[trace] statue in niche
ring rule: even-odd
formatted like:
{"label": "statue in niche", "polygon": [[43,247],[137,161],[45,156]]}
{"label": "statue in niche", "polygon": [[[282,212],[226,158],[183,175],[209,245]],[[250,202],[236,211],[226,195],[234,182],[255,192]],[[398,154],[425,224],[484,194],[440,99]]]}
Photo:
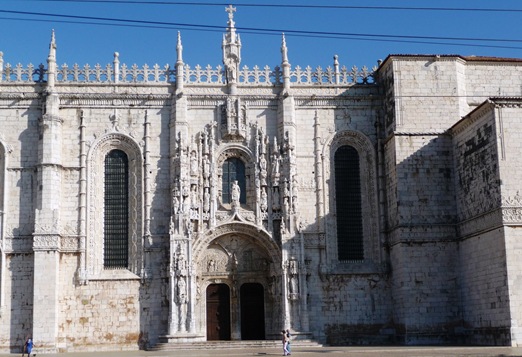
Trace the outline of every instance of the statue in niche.
{"label": "statue in niche", "polygon": [[235,180],[232,184],[231,195],[232,203],[232,207],[239,207],[240,204],[239,203],[241,190],[237,180]]}
{"label": "statue in niche", "polygon": [[210,177],[210,161],[207,154],[204,158],[203,161],[203,176],[205,180],[208,180]]}
{"label": "statue in niche", "polygon": [[178,250],[179,251],[177,259],[177,269],[180,270],[185,270],[187,267],[185,256],[181,251],[181,247],[179,247]]}
{"label": "statue in niche", "polygon": [[227,57],[224,61],[225,66],[226,70],[226,78],[228,83],[236,83],[237,77],[237,57],[235,56],[230,56],[232,57]]}
{"label": "statue in niche", "polygon": [[187,302],[186,286],[185,277],[183,276],[179,276],[177,282],[177,300],[178,304],[186,304]]}
{"label": "statue in niche", "polygon": [[198,198],[197,193],[197,189],[196,185],[192,185],[191,190],[191,206],[193,209],[197,209],[199,206]]}
{"label": "statue in niche", "polygon": [[291,295],[296,296],[293,294],[297,294],[299,293],[298,272],[298,265],[297,261],[293,260],[290,260],[288,264],[289,276],[289,290]]}
{"label": "statue in niche", "polygon": [[210,196],[209,189],[207,186],[204,190],[203,201],[203,208],[204,212],[209,212],[210,210]]}
{"label": "statue in niche", "polygon": [[289,197],[290,195],[288,180],[285,178],[283,186],[283,197]]}
{"label": "statue in niche", "polygon": [[277,185],[278,180],[279,182],[280,174],[280,162],[279,157],[275,154],[273,154],[272,156],[271,173],[274,186],[275,185]]}
{"label": "statue in niche", "polygon": [[185,219],[186,225],[186,233],[189,239],[192,237],[193,230],[194,226],[194,224],[191,219],[187,218]]}
{"label": "statue in niche", "polygon": [[193,176],[198,176],[199,169],[198,166],[197,154],[196,151],[192,151],[191,153],[190,162],[190,175]]}
{"label": "statue in niche", "polygon": [[209,259],[207,265],[207,272],[215,272],[216,270],[216,263],[214,259]]}
{"label": "statue in niche", "polygon": [[263,187],[261,189],[261,197],[260,208],[262,212],[267,212],[268,204],[266,189],[267,188]]}
{"label": "statue in niche", "polygon": [[187,296],[187,289],[185,280],[185,276],[180,276],[177,281],[176,288],[176,294],[177,302],[179,306],[179,326],[181,331],[186,331],[187,304],[188,303]]}
{"label": "statue in niche", "polygon": [[180,207],[179,193],[176,191],[175,191],[173,196],[172,207],[174,215],[176,215],[179,213]]}
{"label": "statue in niche", "polygon": [[289,199],[288,197],[284,197],[283,200],[283,213],[284,215],[288,215],[290,213],[289,208]]}
{"label": "statue in niche", "polygon": [[281,218],[280,225],[280,232],[282,238],[286,233],[286,225],[284,217],[282,220]]}
{"label": "statue in niche", "polygon": [[267,164],[264,153],[262,154],[260,158],[259,166],[260,170],[260,174],[261,182],[262,185],[266,185],[267,171]]}
{"label": "statue in niche", "polygon": [[279,191],[278,187],[274,187],[273,190],[273,203],[272,208],[274,211],[278,211],[280,208],[280,202]]}

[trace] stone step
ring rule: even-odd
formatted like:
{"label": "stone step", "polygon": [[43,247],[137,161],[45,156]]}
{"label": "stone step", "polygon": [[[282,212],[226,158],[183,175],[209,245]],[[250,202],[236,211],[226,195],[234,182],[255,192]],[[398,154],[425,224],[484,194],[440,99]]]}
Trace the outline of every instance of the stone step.
{"label": "stone step", "polygon": [[[147,350],[152,351],[161,351],[184,350],[213,349],[236,349],[245,348],[281,348],[281,340],[245,340],[243,341],[214,341],[194,342],[172,343],[159,343]],[[322,345],[312,340],[307,340],[302,339],[298,340],[293,340],[291,343],[292,347],[322,347]]]}

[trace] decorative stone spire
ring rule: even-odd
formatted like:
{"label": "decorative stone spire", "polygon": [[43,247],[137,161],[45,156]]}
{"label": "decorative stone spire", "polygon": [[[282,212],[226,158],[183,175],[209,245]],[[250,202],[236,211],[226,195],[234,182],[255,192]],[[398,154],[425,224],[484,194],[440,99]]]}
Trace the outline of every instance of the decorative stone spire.
{"label": "decorative stone spire", "polygon": [[120,63],[119,58],[119,54],[118,52],[114,52],[113,62],[114,74],[114,83],[119,83],[120,71],[120,66],[119,68]]}
{"label": "decorative stone spire", "polygon": [[56,49],[55,34],[54,30],[52,30],[52,34],[49,53],[47,60],[48,66],[48,80],[47,84],[48,90],[52,91],[54,89],[56,72]]}
{"label": "decorative stone spire", "polygon": [[182,56],[183,49],[180,32],[178,32],[176,51],[177,51],[176,73],[176,87],[178,91],[182,91],[184,84],[184,64]]}
{"label": "decorative stone spire", "polygon": [[339,66],[338,55],[334,55],[334,66],[335,80],[335,84],[339,84],[340,82],[340,77]]}
{"label": "decorative stone spire", "polygon": [[223,46],[223,62],[225,66],[227,84],[228,84],[230,90],[230,94],[236,94],[236,88],[239,71],[239,66],[241,59],[241,42],[238,34],[236,34],[235,23],[233,19],[233,13],[237,10],[231,5],[224,10],[228,13],[227,31],[223,38],[222,48]]}
{"label": "decorative stone spire", "polygon": [[183,48],[181,40],[181,35],[179,31],[178,30],[177,40],[177,44],[176,48],[177,52],[177,63],[183,63],[182,54]]}
{"label": "decorative stone spire", "polygon": [[287,50],[286,41],[284,33],[282,35],[282,44],[281,48],[282,58],[282,62],[283,64],[288,63],[288,55]]}
{"label": "decorative stone spire", "polygon": [[290,88],[290,64],[288,61],[288,50],[286,44],[285,36],[283,32],[282,37],[282,44],[281,48],[282,58],[282,68],[283,74],[284,94],[287,95]]}

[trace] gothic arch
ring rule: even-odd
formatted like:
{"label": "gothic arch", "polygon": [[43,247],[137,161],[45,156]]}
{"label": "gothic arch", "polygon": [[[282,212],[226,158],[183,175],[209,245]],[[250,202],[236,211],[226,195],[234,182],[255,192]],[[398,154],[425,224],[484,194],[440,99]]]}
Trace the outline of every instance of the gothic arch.
{"label": "gothic arch", "polygon": [[202,259],[206,251],[213,241],[227,235],[235,235],[239,237],[246,238],[265,250],[272,263],[276,266],[281,266],[281,251],[279,247],[267,232],[252,224],[236,221],[238,222],[228,222],[214,228],[213,228],[202,234],[194,245],[194,261],[197,263]]}
{"label": "gothic arch", "polygon": [[336,206],[335,202],[336,192],[336,187],[334,171],[335,167],[334,155],[341,146],[351,146],[356,150],[359,156],[360,179],[361,185],[361,205],[363,221],[364,262],[380,263],[380,244],[377,190],[376,155],[373,143],[368,137],[360,132],[351,130],[347,130],[338,132],[331,136],[324,145],[322,154],[323,158],[323,168],[324,176],[323,188],[326,194],[324,205],[326,220],[327,252],[329,261],[333,263],[337,263],[337,237]]}
{"label": "gothic arch", "polygon": [[103,245],[104,229],[103,225],[104,205],[104,168],[105,156],[112,150],[121,150],[127,155],[129,164],[128,170],[129,176],[129,263],[128,270],[118,270],[119,277],[130,271],[136,275],[140,274],[143,261],[143,245],[142,241],[143,233],[143,224],[142,220],[143,212],[143,190],[142,186],[143,178],[143,154],[138,143],[131,138],[120,133],[111,133],[103,136],[92,145],[87,156],[87,180],[88,184],[87,199],[86,255],[86,269],[91,280],[107,272],[103,267]]}

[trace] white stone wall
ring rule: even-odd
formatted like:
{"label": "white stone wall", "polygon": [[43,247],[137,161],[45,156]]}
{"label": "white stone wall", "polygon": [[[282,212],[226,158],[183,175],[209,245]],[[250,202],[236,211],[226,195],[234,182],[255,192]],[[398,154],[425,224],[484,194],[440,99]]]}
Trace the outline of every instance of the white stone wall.
{"label": "white stone wall", "polygon": [[[0,84],[0,141],[6,150],[6,180],[2,181],[5,206],[3,293],[5,301],[0,318],[0,350],[13,351],[48,313],[52,326],[37,326],[37,331],[45,331],[49,351],[129,350],[151,346],[167,338],[182,341],[206,340],[205,286],[221,281],[234,289],[244,282],[259,282],[265,290],[267,335],[270,339],[285,322],[303,334],[331,344],[402,343],[443,343],[463,337],[466,342],[490,344],[520,344],[522,333],[519,326],[522,303],[516,288],[521,277],[518,214],[522,201],[519,194],[520,118],[517,100],[494,100],[479,107],[488,97],[520,95],[520,62],[475,61],[453,56],[392,56],[381,66],[378,85],[333,85],[295,83],[284,94],[279,86],[236,86],[245,136],[222,132],[229,87],[222,84],[187,84],[181,94],[171,84],[61,84],[55,88],[61,101],[52,111],[61,121],[53,122],[62,147],[50,140],[42,147],[41,110],[45,97],[39,94],[42,84]],[[195,230],[185,223],[175,232],[171,221],[176,175],[186,175],[188,168],[176,156],[178,133],[183,133],[184,144],[199,153],[203,137],[215,123],[211,156],[217,166],[230,152],[245,161],[248,176],[246,205],[235,210],[220,207],[219,167],[214,167],[215,203],[221,211],[210,220],[199,219]],[[102,217],[99,178],[103,149],[125,145],[134,160],[136,198],[133,204],[133,262],[131,271],[108,272],[100,267],[103,235],[98,217]],[[339,145],[354,145],[360,154],[365,255],[363,262],[340,263],[337,258],[336,220],[332,154]],[[287,216],[288,226],[278,242],[272,227],[256,218],[259,201],[255,177],[259,169],[256,135],[266,135],[268,150],[286,154],[285,170],[295,173],[298,209]],[[193,320],[169,337],[176,301],[173,284],[183,277],[188,281]],[[249,245],[273,266],[256,272],[233,270],[234,261],[225,249],[246,249]],[[46,169],[45,175],[56,175],[60,188],[47,190],[53,182],[38,182],[42,149],[50,150],[47,158],[60,164]],[[300,296],[291,295],[286,289],[291,256],[299,262]],[[223,271],[208,271],[205,259],[216,243],[222,244]],[[41,246],[33,253],[33,234],[38,228],[38,244],[47,231],[59,236],[59,248]],[[192,270],[177,268],[175,247],[191,247]],[[200,190],[203,182],[198,172],[189,179]],[[43,312],[44,298],[53,298],[52,308]],[[58,207],[58,228],[50,208]],[[42,201],[46,207],[35,224]],[[39,194],[40,184],[46,185],[45,195]],[[237,316],[238,302],[235,296],[232,303]],[[241,336],[236,324],[233,339]],[[461,117],[477,107],[476,111],[460,121]],[[272,281],[278,286],[275,293],[270,290]],[[57,284],[40,285],[55,279]],[[84,179],[88,186],[81,192]]]}

